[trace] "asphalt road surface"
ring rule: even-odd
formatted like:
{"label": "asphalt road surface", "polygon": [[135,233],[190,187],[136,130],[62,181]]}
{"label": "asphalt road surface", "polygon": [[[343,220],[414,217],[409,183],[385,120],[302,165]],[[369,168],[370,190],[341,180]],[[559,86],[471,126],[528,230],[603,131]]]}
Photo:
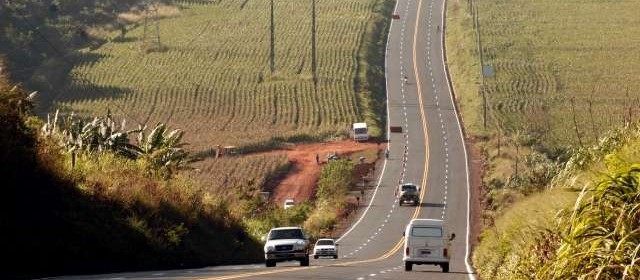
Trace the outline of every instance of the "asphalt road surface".
{"label": "asphalt road surface", "polygon": [[[350,279],[354,280],[377,279],[476,279],[467,261],[469,249],[469,179],[466,152],[457,115],[449,87],[444,65],[442,43],[444,0],[398,0],[394,14],[399,14],[399,19],[392,20],[387,46],[387,85],[389,126],[402,126],[402,133],[389,133],[390,155],[383,168],[371,202],[355,225],[339,239],[339,259],[311,259],[310,267],[300,267],[298,262],[278,263],[276,268],[267,268],[262,264],[213,267],[197,269],[110,274],[100,275],[60,277],[60,279],[201,279],[211,280],[234,279]],[[414,265],[413,271],[405,273],[402,259],[403,241],[402,233],[409,220],[416,217],[444,219],[449,233],[456,233],[457,237],[452,243],[450,273],[442,273],[440,266],[428,265]],[[394,191],[399,182],[412,182],[421,186],[422,203],[418,206],[398,206]]]}

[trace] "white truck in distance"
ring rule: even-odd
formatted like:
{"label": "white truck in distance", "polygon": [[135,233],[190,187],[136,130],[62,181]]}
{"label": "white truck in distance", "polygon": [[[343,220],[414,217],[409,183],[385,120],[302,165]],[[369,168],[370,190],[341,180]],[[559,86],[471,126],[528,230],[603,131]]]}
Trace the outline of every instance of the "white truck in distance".
{"label": "white truck in distance", "polygon": [[366,123],[362,122],[363,123],[353,123],[352,130],[351,132],[353,137],[354,141],[366,141],[369,139],[368,128]]}

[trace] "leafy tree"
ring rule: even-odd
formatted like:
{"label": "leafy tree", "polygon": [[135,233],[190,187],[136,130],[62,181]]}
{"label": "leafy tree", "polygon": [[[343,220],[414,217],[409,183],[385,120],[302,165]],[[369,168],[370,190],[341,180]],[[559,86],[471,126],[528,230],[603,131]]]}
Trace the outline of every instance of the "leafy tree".
{"label": "leafy tree", "polygon": [[321,176],[318,182],[317,193],[317,197],[321,200],[330,200],[335,198],[342,197],[347,193],[349,185],[353,184],[353,177],[354,163],[345,159],[341,159],[339,160],[331,160],[323,168]]}

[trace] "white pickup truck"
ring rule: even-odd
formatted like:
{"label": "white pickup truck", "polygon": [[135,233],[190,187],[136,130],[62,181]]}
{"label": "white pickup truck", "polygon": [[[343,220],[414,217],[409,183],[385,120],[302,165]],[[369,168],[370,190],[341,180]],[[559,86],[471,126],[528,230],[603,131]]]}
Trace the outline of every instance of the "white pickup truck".
{"label": "white pickup truck", "polygon": [[309,241],[300,227],[280,227],[271,229],[267,236],[262,239],[266,242],[264,246],[265,260],[266,267],[275,267],[277,262],[297,260],[299,261],[301,266],[309,266]]}

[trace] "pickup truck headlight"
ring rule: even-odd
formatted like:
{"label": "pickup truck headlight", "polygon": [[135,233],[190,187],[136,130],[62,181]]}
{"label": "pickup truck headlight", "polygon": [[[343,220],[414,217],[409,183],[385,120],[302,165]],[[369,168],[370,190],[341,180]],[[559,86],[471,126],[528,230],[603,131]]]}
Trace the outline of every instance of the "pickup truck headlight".
{"label": "pickup truck headlight", "polygon": [[266,253],[274,251],[275,247],[274,249],[274,246],[268,245],[270,246],[265,246],[265,252],[268,252]]}
{"label": "pickup truck headlight", "polygon": [[306,249],[306,245],[305,242],[301,241],[299,241],[294,244],[294,250],[304,250]]}

